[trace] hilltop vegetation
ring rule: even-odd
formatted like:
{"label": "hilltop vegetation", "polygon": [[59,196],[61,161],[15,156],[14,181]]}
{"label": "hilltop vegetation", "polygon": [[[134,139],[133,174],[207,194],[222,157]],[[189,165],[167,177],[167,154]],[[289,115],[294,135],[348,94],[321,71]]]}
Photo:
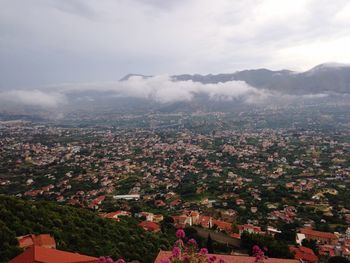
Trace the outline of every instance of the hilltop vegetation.
{"label": "hilltop vegetation", "polygon": [[0,196],[0,262],[5,262],[22,252],[17,246],[16,236],[31,234],[49,233],[55,237],[57,244],[57,249],[76,252],[97,257],[102,255],[117,258],[123,257],[128,260],[136,259],[142,262],[153,262],[154,259],[160,248],[165,249],[169,248],[172,241],[167,238],[164,234],[156,235],[145,232],[144,230],[137,226],[137,221],[131,218],[126,218],[118,222],[101,218],[95,213],[88,210],[59,205],[49,202],[36,202],[26,201],[11,197],[4,196]]}

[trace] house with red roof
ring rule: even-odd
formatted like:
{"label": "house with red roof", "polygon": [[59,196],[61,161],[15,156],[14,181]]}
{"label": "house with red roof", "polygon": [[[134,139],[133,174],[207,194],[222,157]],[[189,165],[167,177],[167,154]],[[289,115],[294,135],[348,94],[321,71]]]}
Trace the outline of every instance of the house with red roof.
{"label": "house with red roof", "polygon": [[148,212],[143,211],[138,213],[134,216],[140,217],[138,218],[143,217],[147,220],[145,221],[153,221],[154,217],[154,214],[149,212]]}
{"label": "house with red roof", "polygon": [[303,234],[304,234],[306,239],[309,240],[315,240],[322,244],[330,244],[334,245],[337,243],[338,239],[338,238],[334,233],[317,231],[310,228],[302,228],[298,231]]}
{"label": "house with red roof", "polygon": [[190,214],[192,221],[192,223],[193,225],[197,225],[199,222],[200,215],[199,212],[195,211],[191,211]]}
{"label": "house with red roof", "polygon": [[[214,256],[218,259],[222,259],[229,263],[251,263],[255,261],[255,257],[246,256],[230,255],[209,254],[208,253],[209,257]],[[269,258],[265,260],[264,259],[264,263],[300,263],[300,261],[295,259],[283,259],[273,258]],[[169,251],[160,251],[154,263],[161,263],[163,259],[167,259],[173,254]]]}
{"label": "house with red roof", "polygon": [[160,232],[161,229],[159,224],[155,223],[156,222],[147,221],[143,221],[138,225],[141,227],[146,231],[153,232],[155,233]]}
{"label": "house with red roof", "polygon": [[263,233],[260,227],[249,224],[246,224],[242,225],[238,225],[239,233],[240,235],[244,232],[259,234],[263,234]]}
{"label": "house with red roof", "polygon": [[185,214],[181,214],[183,215],[176,216],[172,216],[172,217],[174,221],[175,226],[178,228],[183,228],[187,225],[192,226],[192,217]]}
{"label": "house with red roof", "polygon": [[295,260],[296,259],[303,261],[301,262],[308,263],[317,263],[318,261],[318,257],[317,257],[312,249],[302,246],[298,247],[294,246],[290,246],[289,249],[290,251],[294,253]]}
{"label": "house with red roof", "polygon": [[341,254],[343,257],[350,258],[350,248],[347,246],[345,245],[341,247]]}
{"label": "house with red roof", "polygon": [[212,220],[212,224],[213,226],[217,226],[217,230],[218,229],[222,231],[226,231],[224,232],[230,233],[232,230],[232,224],[221,220]]}
{"label": "house with red roof", "polygon": [[237,239],[240,239],[241,237],[242,236],[238,233],[234,233],[230,234],[230,237]]}
{"label": "house with red roof", "polygon": [[153,216],[153,220],[151,221],[158,223],[162,221],[163,221],[164,217],[162,214],[156,214]]}
{"label": "house with red roof", "polygon": [[116,212],[112,212],[105,214],[103,214],[102,217],[115,220],[118,221],[120,221],[120,217],[123,216],[131,217],[131,213],[127,211],[114,211]]}
{"label": "house with red roof", "polygon": [[97,209],[100,204],[105,200],[105,196],[103,195],[104,196],[100,196],[96,198],[90,203],[88,207],[92,209]]}
{"label": "house with red roof", "polygon": [[212,228],[213,224],[212,222],[212,218],[208,216],[206,216],[200,215],[199,218],[199,225],[200,225],[205,228]]}
{"label": "house with red roof", "polygon": [[332,257],[336,255],[335,251],[335,247],[332,245],[321,245],[317,248],[319,248],[319,255],[328,257]]}
{"label": "house with red roof", "polygon": [[24,252],[8,262],[9,263],[99,263],[97,258],[69,252],[48,248],[37,246],[32,246],[24,251]]}
{"label": "house with red roof", "polygon": [[181,204],[182,203],[181,199],[176,199],[170,202],[170,207],[175,207]]}
{"label": "house with red roof", "polygon": [[32,246],[38,246],[48,248],[56,248],[56,244],[55,240],[52,236],[48,234],[44,234],[36,235],[31,234],[29,235],[21,236],[17,237],[18,243],[19,243],[19,247],[25,249]]}
{"label": "house with red roof", "polygon": [[154,204],[155,204],[156,207],[162,207],[166,206],[166,203],[162,200],[155,200]]}

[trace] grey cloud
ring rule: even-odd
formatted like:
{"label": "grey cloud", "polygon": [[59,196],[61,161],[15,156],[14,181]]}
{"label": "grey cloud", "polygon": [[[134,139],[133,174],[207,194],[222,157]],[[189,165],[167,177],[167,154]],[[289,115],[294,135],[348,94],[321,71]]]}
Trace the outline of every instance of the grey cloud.
{"label": "grey cloud", "polygon": [[126,81],[116,82],[71,84],[65,84],[51,88],[63,93],[75,93],[86,91],[105,92],[109,92],[119,96],[149,99],[162,103],[167,103],[179,101],[189,101],[193,99],[193,97],[199,94],[206,94],[211,100],[225,100],[240,99],[245,100],[252,96],[260,96],[263,92],[246,84],[244,81],[233,81],[215,84],[203,84],[198,82],[188,81],[172,81],[170,77],[166,75],[145,78],[135,76]]}
{"label": "grey cloud", "polygon": [[163,10],[170,11],[177,6],[184,4],[190,0],[166,0],[168,1],[160,0],[135,0],[135,1],[143,4],[144,5]]}
{"label": "grey cloud", "polygon": [[350,53],[346,52],[350,42],[350,2],[343,0],[336,1],[298,0],[244,0],[240,1],[224,0],[163,0],[105,0],[101,1],[81,0],[13,0],[1,2],[0,19],[0,89],[17,88],[24,86],[38,87],[50,83],[60,83],[68,81],[84,82],[110,80],[115,80],[128,73],[139,72],[145,74],[215,73],[262,67],[277,69],[288,68],[300,70],[328,61],[350,62]]}
{"label": "grey cloud", "polygon": [[71,83],[67,83],[48,87],[41,90],[17,90],[2,92],[0,94],[0,102],[13,103],[32,106],[38,106],[44,108],[56,108],[63,105],[68,104],[71,98],[87,103],[94,101],[95,94],[101,94],[102,96],[146,99],[159,103],[189,102],[199,95],[206,95],[211,101],[238,101],[246,104],[263,105],[281,105],[296,102],[301,99],[305,100],[320,99],[328,96],[327,94],[289,95],[255,88],[242,81],[229,81],[224,83],[210,84],[204,84],[199,82],[187,81],[174,81],[167,75],[154,76],[156,77],[144,78],[136,76],[132,77],[125,81],[111,82]]}
{"label": "grey cloud", "polygon": [[62,104],[66,103],[66,97],[61,93],[55,92],[51,92],[36,90],[15,90],[11,91],[0,92],[0,102],[5,103],[13,103],[28,106],[38,106],[44,108],[55,108]]}
{"label": "grey cloud", "polygon": [[82,16],[89,19],[95,18],[97,14],[95,10],[88,4],[88,1],[74,0],[66,0],[58,1],[52,0],[49,2],[51,6],[62,12],[63,12],[79,16]]}

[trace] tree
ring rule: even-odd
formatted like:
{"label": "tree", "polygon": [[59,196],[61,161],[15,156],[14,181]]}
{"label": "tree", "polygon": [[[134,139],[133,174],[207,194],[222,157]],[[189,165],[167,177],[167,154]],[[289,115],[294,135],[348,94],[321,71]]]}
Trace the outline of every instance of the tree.
{"label": "tree", "polygon": [[334,256],[336,257],[331,257],[328,261],[328,263],[350,263],[350,261],[347,259],[343,257],[339,256]]}
{"label": "tree", "polygon": [[[47,233],[53,235],[57,244],[57,249],[72,251],[93,256],[109,255],[116,259],[122,257],[128,260],[137,260],[140,262],[153,262],[154,258],[160,249],[168,250],[172,241],[168,234],[163,232],[156,235],[147,232],[138,226],[138,221],[133,218],[124,218],[117,222],[113,220],[102,218],[96,213],[84,209],[61,205],[49,202],[42,202],[24,201],[17,198],[0,195],[0,262],[7,262],[21,252],[18,246],[18,242],[16,236],[24,234],[34,234]],[[168,231],[173,235],[174,231]]]}
{"label": "tree", "polygon": [[293,258],[292,254],[289,250],[288,245],[285,241],[277,240],[270,236],[266,236],[257,234],[251,234],[245,231],[244,231],[242,235],[241,236],[241,246],[243,249],[247,249],[248,251],[252,252],[252,248],[256,245],[260,247],[266,247],[267,249],[266,255],[270,257],[281,258]]}
{"label": "tree", "polygon": [[214,253],[213,246],[213,244],[212,239],[210,234],[208,234],[207,243],[206,247],[207,247],[209,253]]}
{"label": "tree", "polygon": [[136,204],[137,205],[133,205],[130,210],[130,212],[131,212],[133,216],[136,216],[134,215],[141,212],[141,210],[140,206]]}
{"label": "tree", "polygon": [[237,223],[233,222],[235,223],[232,223],[232,232],[235,233],[239,233],[239,229]]}
{"label": "tree", "polygon": [[275,235],[275,239],[285,241],[289,243],[295,243],[295,240],[296,230],[299,225],[295,223],[286,224],[284,223],[279,227],[281,231],[282,232]]}

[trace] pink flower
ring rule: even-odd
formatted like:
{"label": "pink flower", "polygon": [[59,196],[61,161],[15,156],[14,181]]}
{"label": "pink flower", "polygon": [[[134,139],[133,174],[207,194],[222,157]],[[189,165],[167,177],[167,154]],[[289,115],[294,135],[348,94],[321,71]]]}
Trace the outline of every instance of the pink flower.
{"label": "pink flower", "polygon": [[175,242],[175,246],[180,247],[184,247],[184,242],[180,239],[179,239]]}
{"label": "pink flower", "polygon": [[184,238],[185,237],[185,233],[183,229],[178,229],[176,232],[176,237],[179,238]]}
{"label": "pink flower", "polygon": [[255,253],[256,253],[260,251],[260,247],[256,245],[254,245],[252,249],[254,254]]}
{"label": "pink flower", "polygon": [[199,252],[200,255],[207,255],[208,254],[208,250],[205,248],[201,248]]}
{"label": "pink flower", "polygon": [[119,259],[115,262],[118,263],[126,263],[125,260],[121,259]]}
{"label": "pink flower", "polygon": [[175,246],[172,251],[172,256],[176,258],[179,258],[181,254],[181,252],[180,248]]}
{"label": "pink flower", "polygon": [[256,245],[252,247],[253,254],[255,257],[254,263],[258,263],[263,262],[266,257],[265,257],[263,249],[262,251],[259,246]]}
{"label": "pink flower", "polygon": [[229,263],[227,261],[223,259],[219,259],[219,263]]}
{"label": "pink flower", "polygon": [[193,239],[188,240],[187,244],[190,246],[197,246],[197,244],[196,240],[192,238]]}
{"label": "pink flower", "polygon": [[107,263],[114,263],[114,260],[111,258],[109,256],[106,260]]}
{"label": "pink flower", "polygon": [[191,258],[189,257],[191,256],[186,255],[183,257],[183,261],[186,263],[190,263]]}
{"label": "pink flower", "polygon": [[161,263],[170,263],[170,261],[167,257],[166,259],[161,259]]}
{"label": "pink flower", "polygon": [[101,263],[106,263],[106,258],[101,256],[101,257],[98,258],[98,262]]}

